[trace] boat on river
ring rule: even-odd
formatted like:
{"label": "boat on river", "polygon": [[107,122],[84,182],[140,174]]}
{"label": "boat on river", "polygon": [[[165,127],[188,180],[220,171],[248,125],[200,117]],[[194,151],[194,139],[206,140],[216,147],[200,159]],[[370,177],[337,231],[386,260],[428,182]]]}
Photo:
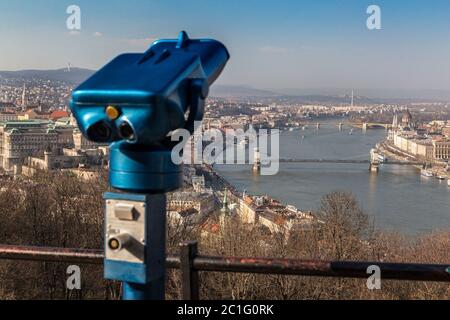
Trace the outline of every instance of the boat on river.
{"label": "boat on river", "polygon": [[421,175],[425,177],[433,177],[433,175],[431,171],[424,169],[421,170]]}
{"label": "boat on river", "polygon": [[383,163],[387,162],[387,157],[383,154],[378,154],[378,157],[377,157],[380,162]]}

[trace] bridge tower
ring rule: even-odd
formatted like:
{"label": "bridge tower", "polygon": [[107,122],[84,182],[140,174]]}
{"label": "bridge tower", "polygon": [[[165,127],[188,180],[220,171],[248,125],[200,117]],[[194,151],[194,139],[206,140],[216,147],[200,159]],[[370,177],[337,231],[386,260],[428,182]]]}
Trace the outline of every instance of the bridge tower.
{"label": "bridge tower", "polygon": [[367,132],[366,131],[368,127],[368,123],[366,122],[365,121],[362,125],[362,128],[363,132]]}
{"label": "bridge tower", "polygon": [[256,174],[260,174],[261,170],[261,163],[260,152],[258,148],[255,148],[254,151],[253,173]]}
{"label": "bridge tower", "polygon": [[369,171],[373,173],[378,173],[379,169],[379,162],[377,161],[371,161],[371,162],[369,166]]}
{"label": "bridge tower", "polygon": [[320,123],[317,123],[316,125],[316,129],[319,130],[320,130]]}
{"label": "bridge tower", "polygon": [[370,152],[370,158],[369,171],[374,173],[378,173],[379,169],[378,151],[376,149],[372,148]]}
{"label": "bridge tower", "polygon": [[338,125],[339,131],[342,131],[343,127],[343,123],[339,123]]}

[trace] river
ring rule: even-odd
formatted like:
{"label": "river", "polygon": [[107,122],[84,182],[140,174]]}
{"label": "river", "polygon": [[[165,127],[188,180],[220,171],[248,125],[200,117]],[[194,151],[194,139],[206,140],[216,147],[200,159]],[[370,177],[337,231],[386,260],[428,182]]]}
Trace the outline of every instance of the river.
{"label": "river", "polygon": [[[418,169],[409,166],[391,165],[382,165],[378,174],[369,174],[367,164],[282,163],[278,174],[271,176],[254,176],[249,165],[218,165],[214,168],[239,190],[246,190],[251,194],[267,194],[285,203],[294,205],[303,211],[318,209],[323,195],[335,191],[350,191],[355,195],[360,205],[371,217],[377,227],[386,230],[393,230],[408,234],[415,234],[443,228],[450,228],[450,188],[445,181],[421,176]],[[307,130],[283,131],[280,136],[280,158],[309,159],[344,159],[367,160],[372,147],[386,136],[386,131],[382,129],[371,129],[364,133],[359,129],[354,129],[352,135],[348,126],[339,131],[336,120],[321,121],[320,131],[315,128],[315,124],[311,124]]]}

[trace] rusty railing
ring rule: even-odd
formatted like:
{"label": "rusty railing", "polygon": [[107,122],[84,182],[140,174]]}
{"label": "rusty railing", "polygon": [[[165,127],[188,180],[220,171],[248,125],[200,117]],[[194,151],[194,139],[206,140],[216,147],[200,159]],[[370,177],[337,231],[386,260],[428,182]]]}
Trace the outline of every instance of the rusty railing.
{"label": "rusty railing", "polygon": [[[450,265],[434,264],[397,263],[347,261],[308,260],[288,259],[254,258],[209,256],[198,255],[197,242],[188,241],[180,244],[180,255],[169,255],[166,260],[166,267],[170,269],[181,269],[182,297],[186,300],[199,300],[199,281],[198,272],[202,271],[289,275],[306,276],[359,278],[368,278],[367,268],[372,265],[380,267],[382,279],[401,280],[450,282]],[[18,246],[0,245],[0,259],[56,262],[90,264],[103,264],[104,255],[102,250]]]}

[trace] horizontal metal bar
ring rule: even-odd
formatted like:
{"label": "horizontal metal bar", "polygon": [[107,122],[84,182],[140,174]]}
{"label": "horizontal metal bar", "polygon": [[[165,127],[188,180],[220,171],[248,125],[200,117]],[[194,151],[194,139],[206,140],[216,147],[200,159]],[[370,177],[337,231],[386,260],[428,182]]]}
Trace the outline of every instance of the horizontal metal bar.
{"label": "horizontal metal bar", "polygon": [[[310,260],[282,259],[257,258],[203,256],[198,256],[193,259],[193,269],[197,271],[208,271],[227,272],[269,274],[338,277],[368,278],[367,268],[372,265],[378,266],[381,271],[381,279],[388,279],[431,281],[450,282],[450,265],[431,264],[393,263],[342,261]],[[0,245],[0,259],[24,260],[92,264],[102,264],[104,257],[103,250],[59,248]],[[169,255],[166,261],[167,268],[180,269],[180,256]]]}
{"label": "horizontal metal bar", "polygon": [[213,257],[199,256],[194,260],[193,267],[199,271],[210,271],[266,274],[298,275],[309,276],[338,277],[366,278],[370,275],[367,271],[369,266],[375,265],[379,267],[382,279],[414,280],[450,282],[450,265],[428,264],[394,263],[368,262],[340,261],[310,260],[280,259],[258,258],[224,257]]}
{"label": "horizontal metal bar", "polygon": [[181,264],[180,257],[178,256],[172,255],[168,255],[166,258],[166,268],[171,269],[179,269],[181,268]]}
{"label": "horizontal metal bar", "polygon": [[424,281],[431,281],[450,282],[450,265],[432,264],[402,263],[391,263],[369,262],[336,261],[335,261],[330,263],[332,270],[339,275],[345,273],[347,277],[359,277],[364,278],[368,277],[367,269],[371,266],[378,266],[381,271],[381,277],[384,279],[409,280]]}
{"label": "horizontal metal bar", "polygon": [[[26,246],[0,245],[0,259],[36,261],[58,262],[69,263],[96,264],[100,265],[103,264],[104,256],[103,250],[93,249],[84,249],[66,248],[48,247]],[[180,260],[178,256],[168,256],[166,259],[166,264],[167,268],[179,268],[180,264]]]}
{"label": "horizontal metal bar", "polygon": [[66,248],[27,246],[4,245],[0,245],[0,259],[26,260],[35,261],[61,262],[74,263],[97,264],[103,264],[103,250],[87,249],[82,249]]}

